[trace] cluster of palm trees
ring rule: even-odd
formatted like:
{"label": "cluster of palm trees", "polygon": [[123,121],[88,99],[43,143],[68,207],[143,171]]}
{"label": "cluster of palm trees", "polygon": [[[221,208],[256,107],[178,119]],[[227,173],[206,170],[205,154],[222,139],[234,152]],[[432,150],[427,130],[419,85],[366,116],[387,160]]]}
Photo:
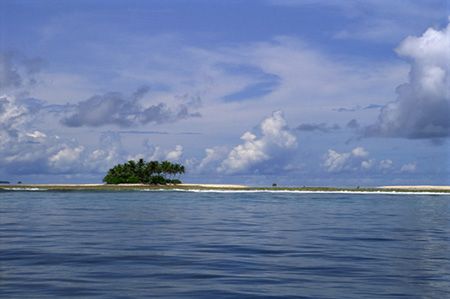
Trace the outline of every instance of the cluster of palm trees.
{"label": "cluster of palm trees", "polygon": [[140,158],[138,161],[131,160],[123,164],[119,164],[110,169],[104,178],[103,181],[108,184],[136,183],[149,184],[169,184],[167,183],[177,184],[182,182],[178,178],[180,175],[185,173],[185,167],[180,164],[167,161],[153,161],[147,162]]}

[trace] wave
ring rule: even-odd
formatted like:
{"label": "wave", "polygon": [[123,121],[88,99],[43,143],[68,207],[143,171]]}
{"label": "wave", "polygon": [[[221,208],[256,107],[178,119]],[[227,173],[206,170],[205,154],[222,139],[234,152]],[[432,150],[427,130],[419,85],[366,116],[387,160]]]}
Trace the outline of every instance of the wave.
{"label": "wave", "polygon": [[[446,192],[418,191],[414,192],[406,191],[362,191],[340,190],[271,190],[265,189],[251,190],[241,190],[233,189],[235,190],[213,189],[183,189],[179,188],[167,189],[162,188],[158,189],[149,188],[147,189],[135,188],[137,189],[129,189],[125,191],[154,192],[180,192],[203,193],[266,193],[289,194],[344,194],[367,195],[371,194],[378,195],[435,195],[450,196],[450,193]],[[10,187],[6,188],[1,188],[0,191],[62,191],[44,188],[28,187],[23,188],[19,187]],[[86,192],[90,190],[82,190]],[[103,191],[109,191],[108,189]]]}
{"label": "wave", "polygon": [[415,192],[401,191],[360,191],[338,190],[331,191],[321,190],[316,191],[312,190],[228,190],[206,189],[136,189],[136,191],[153,192],[182,192],[205,193],[277,193],[300,194],[358,194],[365,195],[369,194],[390,195],[439,195],[450,196],[450,193],[440,192],[419,191]]}
{"label": "wave", "polygon": [[10,188],[3,188],[0,190],[13,191],[47,191],[50,189],[40,188],[31,188],[33,187],[28,188],[12,187]]}

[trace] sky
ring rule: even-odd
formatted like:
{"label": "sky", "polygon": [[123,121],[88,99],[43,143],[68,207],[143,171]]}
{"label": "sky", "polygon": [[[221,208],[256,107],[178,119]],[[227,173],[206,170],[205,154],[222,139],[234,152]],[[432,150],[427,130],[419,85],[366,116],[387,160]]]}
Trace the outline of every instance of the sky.
{"label": "sky", "polygon": [[100,183],[108,168],[131,159],[166,160],[184,164],[187,172],[182,179],[187,182],[219,183],[239,183],[260,186],[276,183],[281,186],[367,186],[402,184],[450,184],[450,24],[450,3],[446,0],[340,0],[168,1],[62,1],[0,0],[0,181],[32,183]]}

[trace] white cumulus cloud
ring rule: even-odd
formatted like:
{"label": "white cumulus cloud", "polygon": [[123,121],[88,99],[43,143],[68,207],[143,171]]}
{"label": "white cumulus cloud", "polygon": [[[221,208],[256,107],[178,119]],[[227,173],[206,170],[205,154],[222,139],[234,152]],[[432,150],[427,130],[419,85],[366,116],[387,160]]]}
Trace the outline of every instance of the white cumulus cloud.
{"label": "white cumulus cloud", "polygon": [[205,150],[205,154],[204,158],[200,161],[196,167],[197,170],[201,172],[206,171],[211,171],[215,169],[217,169],[219,163],[224,160],[228,153],[228,149],[226,147],[222,146],[215,146],[217,147],[207,148]]}
{"label": "white cumulus cloud", "polygon": [[370,154],[362,147],[357,147],[349,152],[340,153],[330,148],[324,158],[323,166],[327,172],[336,172],[347,171],[366,170],[371,169],[374,163],[374,160],[368,158]]}
{"label": "white cumulus cloud", "polygon": [[181,160],[183,156],[184,149],[182,145],[177,145],[172,149],[163,149],[159,146],[153,146],[148,139],[144,141],[144,145],[145,149],[144,153],[139,153],[135,155],[128,155],[127,158],[129,160],[133,160],[144,159],[150,161],[158,160],[159,161],[164,160],[168,160],[173,162],[177,162]]}
{"label": "white cumulus cloud", "polygon": [[402,165],[402,167],[400,168],[400,172],[402,172],[411,173],[416,171],[416,163],[409,163]]}
{"label": "white cumulus cloud", "polygon": [[265,163],[270,162],[272,169],[276,169],[283,167],[288,153],[297,146],[297,141],[295,136],[288,130],[286,121],[281,111],[274,111],[272,115],[263,120],[260,125],[261,133],[260,137],[251,132],[245,132],[241,137],[243,143],[233,148],[229,153],[227,157],[221,164],[218,169],[221,173],[240,173],[252,171],[270,171],[270,167]]}
{"label": "white cumulus cloud", "polygon": [[432,139],[446,137],[450,135],[450,33],[450,23],[446,28],[439,30],[430,28],[420,37],[408,36],[399,46],[396,50],[399,55],[406,58],[411,64],[411,68],[408,82],[397,87],[398,97],[396,101],[385,106],[381,111],[377,122],[366,129],[366,136],[379,136],[417,138],[428,138]]}
{"label": "white cumulus cloud", "polygon": [[392,168],[393,166],[393,161],[389,159],[384,159],[379,162],[379,168],[382,170],[388,170]]}
{"label": "white cumulus cloud", "polygon": [[166,157],[165,156],[166,160],[167,160],[175,162],[180,160],[183,154],[183,146],[180,145],[176,145],[174,149],[167,152]]}
{"label": "white cumulus cloud", "polygon": [[80,157],[84,150],[84,147],[82,146],[73,147],[65,146],[54,154],[49,157],[49,165],[51,169],[55,169],[59,172],[65,172],[70,171],[78,166],[80,161]]}

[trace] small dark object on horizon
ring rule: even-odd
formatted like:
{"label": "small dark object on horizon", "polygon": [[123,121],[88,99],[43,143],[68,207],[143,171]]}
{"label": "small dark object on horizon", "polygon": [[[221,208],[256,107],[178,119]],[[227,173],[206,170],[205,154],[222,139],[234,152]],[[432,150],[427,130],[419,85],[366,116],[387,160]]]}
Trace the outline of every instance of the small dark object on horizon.
{"label": "small dark object on horizon", "polygon": [[274,183],[273,182],[272,187],[277,187],[277,185],[278,184]]}

